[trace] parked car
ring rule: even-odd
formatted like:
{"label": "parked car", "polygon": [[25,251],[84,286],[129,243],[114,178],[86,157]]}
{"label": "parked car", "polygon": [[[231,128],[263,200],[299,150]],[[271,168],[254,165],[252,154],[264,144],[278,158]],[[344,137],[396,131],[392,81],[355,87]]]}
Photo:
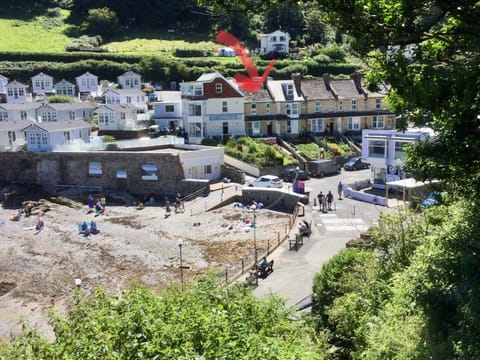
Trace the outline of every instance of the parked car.
{"label": "parked car", "polygon": [[277,188],[282,188],[283,184],[282,180],[278,177],[273,175],[265,175],[257,178],[249,182],[248,186],[251,187],[258,187]]}
{"label": "parked car", "polygon": [[322,177],[326,175],[333,174],[341,174],[341,166],[336,161],[332,160],[317,160],[308,162],[308,169],[312,177],[313,176],[317,176]]}
{"label": "parked car", "polygon": [[359,157],[354,157],[350,159],[343,165],[343,168],[346,170],[353,170],[368,169],[370,165],[369,163],[363,162],[361,158]]}
{"label": "parked car", "polygon": [[301,169],[291,168],[286,168],[288,169],[284,169],[282,176],[283,180],[286,182],[293,182],[295,179],[305,181],[303,180],[307,180],[311,177],[307,171]]}

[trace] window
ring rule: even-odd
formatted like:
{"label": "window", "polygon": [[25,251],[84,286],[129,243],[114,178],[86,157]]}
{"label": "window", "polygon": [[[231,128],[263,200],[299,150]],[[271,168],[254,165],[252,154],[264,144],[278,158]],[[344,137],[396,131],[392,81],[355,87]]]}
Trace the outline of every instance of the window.
{"label": "window", "polygon": [[21,120],[26,120],[27,118],[27,112],[23,110],[20,112],[21,118]]}
{"label": "window", "polygon": [[158,174],[157,176],[158,168],[156,164],[143,164],[141,165],[142,175],[142,180],[158,180]]}
{"label": "window", "polygon": [[66,131],[64,133],[64,141],[65,143],[69,143],[70,139],[70,132]]}
{"label": "window", "polygon": [[102,175],[102,166],[101,162],[89,162],[88,165],[88,174],[91,175]]}
{"label": "window", "polygon": [[256,115],[257,113],[257,105],[256,103],[252,103],[251,106],[251,115]]}
{"label": "window", "polygon": [[117,170],[116,173],[116,178],[119,179],[126,179],[127,177],[127,171],[125,170]]}
{"label": "window", "polygon": [[286,127],[286,131],[289,135],[292,132],[291,121],[289,120],[287,120]]}
{"label": "window", "polygon": [[322,102],[319,101],[315,102],[315,112],[321,112],[321,103]]}
{"label": "window", "polygon": [[212,172],[212,165],[205,165],[204,168],[204,173],[207,174],[211,174]]}
{"label": "window", "polygon": [[222,125],[222,134],[224,135],[228,135],[229,133],[229,126],[228,122],[223,122]]}
{"label": "window", "polygon": [[222,104],[222,112],[224,113],[228,112],[228,108],[227,101],[223,101]]}
{"label": "window", "polygon": [[341,99],[339,102],[338,109],[339,111],[343,111],[343,102]]}
{"label": "window", "polygon": [[375,128],[384,128],[384,117],[383,115],[379,115],[377,116],[373,116],[372,123],[372,127]]}
{"label": "window", "polygon": [[221,94],[223,91],[223,87],[221,83],[217,83],[215,86],[216,92],[217,94]]}
{"label": "window", "polygon": [[261,123],[258,121],[254,121],[252,124],[252,135],[260,135],[261,133]]}
{"label": "window", "polygon": [[56,117],[56,113],[49,111],[42,111],[40,114],[40,119],[41,117],[42,121],[53,122],[57,121]]}
{"label": "window", "polygon": [[294,94],[293,89],[293,84],[287,84],[287,96],[293,97]]}
{"label": "window", "polygon": [[[132,104],[132,97],[131,96],[127,96],[126,99],[126,103],[130,104],[131,102]],[[119,99],[117,97],[117,99],[119,103]]]}
{"label": "window", "polygon": [[69,120],[75,120],[76,116],[74,115],[76,115],[74,111],[69,111]]}
{"label": "window", "polygon": [[322,132],[324,132],[325,128],[325,124],[324,119],[312,119],[311,122],[311,131],[315,133]]}
{"label": "window", "polygon": [[8,112],[6,111],[1,111],[0,114],[0,121],[8,121]]}
{"label": "window", "polygon": [[351,105],[351,109],[354,110],[358,109],[357,108],[357,101],[356,99],[352,99]]}
{"label": "window", "polygon": [[298,115],[299,113],[299,108],[298,104],[294,103],[290,104],[291,103],[287,103],[286,106],[286,114],[289,115]]}
{"label": "window", "polygon": [[271,105],[272,104],[268,103],[266,105],[266,113],[267,115],[271,113]]}
{"label": "window", "polygon": [[395,159],[403,159],[406,155],[405,146],[409,144],[408,142],[395,142]]}
{"label": "window", "polygon": [[175,112],[175,108],[174,105],[170,104],[171,105],[165,105],[165,112],[170,113],[171,113]]}
{"label": "window", "polygon": [[125,112],[121,112],[120,114],[120,118],[121,120],[125,120],[126,118],[126,113]]}
{"label": "window", "polygon": [[199,104],[189,104],[188,107],[188,115],[191,116],[201,116],[202,114],[201,109],[201,105]]}
{"label": "window", "polygon": [[334,110],[334,103],[331,99],[329,102],[329,112],[333,112]]}
{"label": "window", "polygon": [[381,109],[382,105],[382,103],[381,99],[375,99],[375,109]]}
{"label": "window", "polygon": [[385,141],[381,140],[369,140],[368,143],[368,157],[383,158],[385,158],[386,150],[386,146]]}
{"label": "window", "polygon": [[200,122],[195,122],[197,123],[190,123],[189,126],[189,137],[201,137],[201,131],[202,127]]}
{"label": "window", "polygon": [[348,120],[347,129],[350,130],[359,130],[360,128],[360,117],[349,117]]}
{"label": "window", "polygon": [[202,85],[195,85],[194,88],[194,95],[199,96],[203,95],[203,89]]}

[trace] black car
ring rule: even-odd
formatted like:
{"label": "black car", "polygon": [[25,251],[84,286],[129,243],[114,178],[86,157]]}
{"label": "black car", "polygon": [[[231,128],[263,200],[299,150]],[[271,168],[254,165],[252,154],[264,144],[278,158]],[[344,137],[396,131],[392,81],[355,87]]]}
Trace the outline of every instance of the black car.
{"label": "black car", "polygon": [[359,157],[355,157],[350,159],[343,165],[343,168],[346,170],[353,170],[368,169],[370,165],[369,163],[363,162],[361,158]]}
{"label": "black car", "polygon": [[285,169],[282,175],[283,180],[286,182],[293,182],[295,179],[305,181],[303,180],[308,180],[310,177],[308,172],[304,170],[292,168],[288,168],[290,169]]}

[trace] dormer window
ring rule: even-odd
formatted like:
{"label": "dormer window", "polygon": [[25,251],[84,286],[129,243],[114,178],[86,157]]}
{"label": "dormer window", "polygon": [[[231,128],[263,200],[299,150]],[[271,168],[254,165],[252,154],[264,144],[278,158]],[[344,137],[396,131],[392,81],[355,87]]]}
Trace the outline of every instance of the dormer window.
{"label": "dormer window", "polygon": [[315,112],[321,112],[321,103],[320,101],[316,101],[315,104]]}
{"label": "dormer window", "polygon": [[251,115],[256,115],[257,113],[257,105],[256,103],[252,103],[251,106]]}
{"label": "dormer window", "polygon": [[334,110],[334,104],[332,100],[330,100],[329,103],[329,112],[333,112]]}
{"label": "dormer window", "polygon": [[223,92],[223,88],[221,83],[217,83],[216,86],[216,92],[217,94],[221,94]]}
{"label": "dormer window", "polygon": [[293,84],[287,84],[287,96],[292,96],[294,95],[293,88]]}
{"label": "dormer window", "polygon": [[375,109],[381,109],[381,99],[377,99],[374,101],[376,101],[375,105]]}
{"label": "dormer window", "polygon": [[341,99],[339,102],[338,109],[339,111],[343,111],[343,102]]}

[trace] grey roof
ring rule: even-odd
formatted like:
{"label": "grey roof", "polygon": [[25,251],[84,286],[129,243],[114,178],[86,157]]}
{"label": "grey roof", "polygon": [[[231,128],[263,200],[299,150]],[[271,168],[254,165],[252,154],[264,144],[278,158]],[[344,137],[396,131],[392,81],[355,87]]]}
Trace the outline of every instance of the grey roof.
{"label": "grey roof", "polygon": [[42,103],[32,102],[26,102],[24,103],[4,103],[0,104],[0,108],[3,108],[8,111],[9,110],[17,110],[19,111],[24,110],[28,110],[32,109],[34,110],[42,106],[43,105]]}
{"label": "grey roof", "polygon": [[70,130],[87,128],[91,128],[92,126],[91,124],[83,120],[76,120],[72,121],[67,121],[45,122],[35,122],[37,123],[30,122],[28,126],[27,126],[22,130],[26,130],[31,127],[34,126],[38,127],[44,130],[49,132],[62,131]]}
{"label": "grey roof", "polygon": [[139,76],[141,75],[130,70],[122,74],[117,77],[130,76],[134,75],[135,76]]}
{"label": "grey roof", "polygon": [[142,91],[138,89],[108,89],[103,93],[105,94],[108,92],[115,92],[119,94],[140,94],[144,95],[146,94]]}
{"label": "grey roof", "polygon": [[0,131],[5,130],[5,131],[12,130],[21,130],[32,124],[33,124],[33,122],[28,120],[20,120],[18,121],[0,121]]}
{"label": "grey roof", "polygon": [[313,80],[305,80],[301,79],[301,88],[302,92],[309,100],[320,99],[328,99],[333,100],[335,99],[333,95],[327,88],[325,83],[323,79]]}
{"label": "grey roof", "polygon": [[220,73],[216,72],[211,72],[213,73],[205,73],[200,76],[196,81],[199,82],[210,82],[219,77],[224,78]]}
{"label": "grey roof", "polygon": [[272,102],[272,99],[269,92],[266,89],[262,88],[256,93],[253,93],[245,91],[242,91],[244,95],[244,98],[246,102]]}
{"label": "grey roof", "polygon": [[104,107],[109,109],[114,112],[119,112],[127,110],[135,111],[136,112],[137,111],[137,107],[135,105],[131,104],[100,104],[99,106],[95,108],[95,112],[96,111],[100,108],[102,108]]}
{"label": "grey roof", "polygon": [[360,92],[352,79],[330,79],[330,85],[338,95],[340,99],[344,98],[351,99],[364,99],[363,87]]}
{"label": "grey roof", "polygon": [[82,110],[85,109],[92,109],[93,111],[93,106],[88,102],[74,102],[72,103],[47,103],[44,105],[48,106],[57,111]]}

